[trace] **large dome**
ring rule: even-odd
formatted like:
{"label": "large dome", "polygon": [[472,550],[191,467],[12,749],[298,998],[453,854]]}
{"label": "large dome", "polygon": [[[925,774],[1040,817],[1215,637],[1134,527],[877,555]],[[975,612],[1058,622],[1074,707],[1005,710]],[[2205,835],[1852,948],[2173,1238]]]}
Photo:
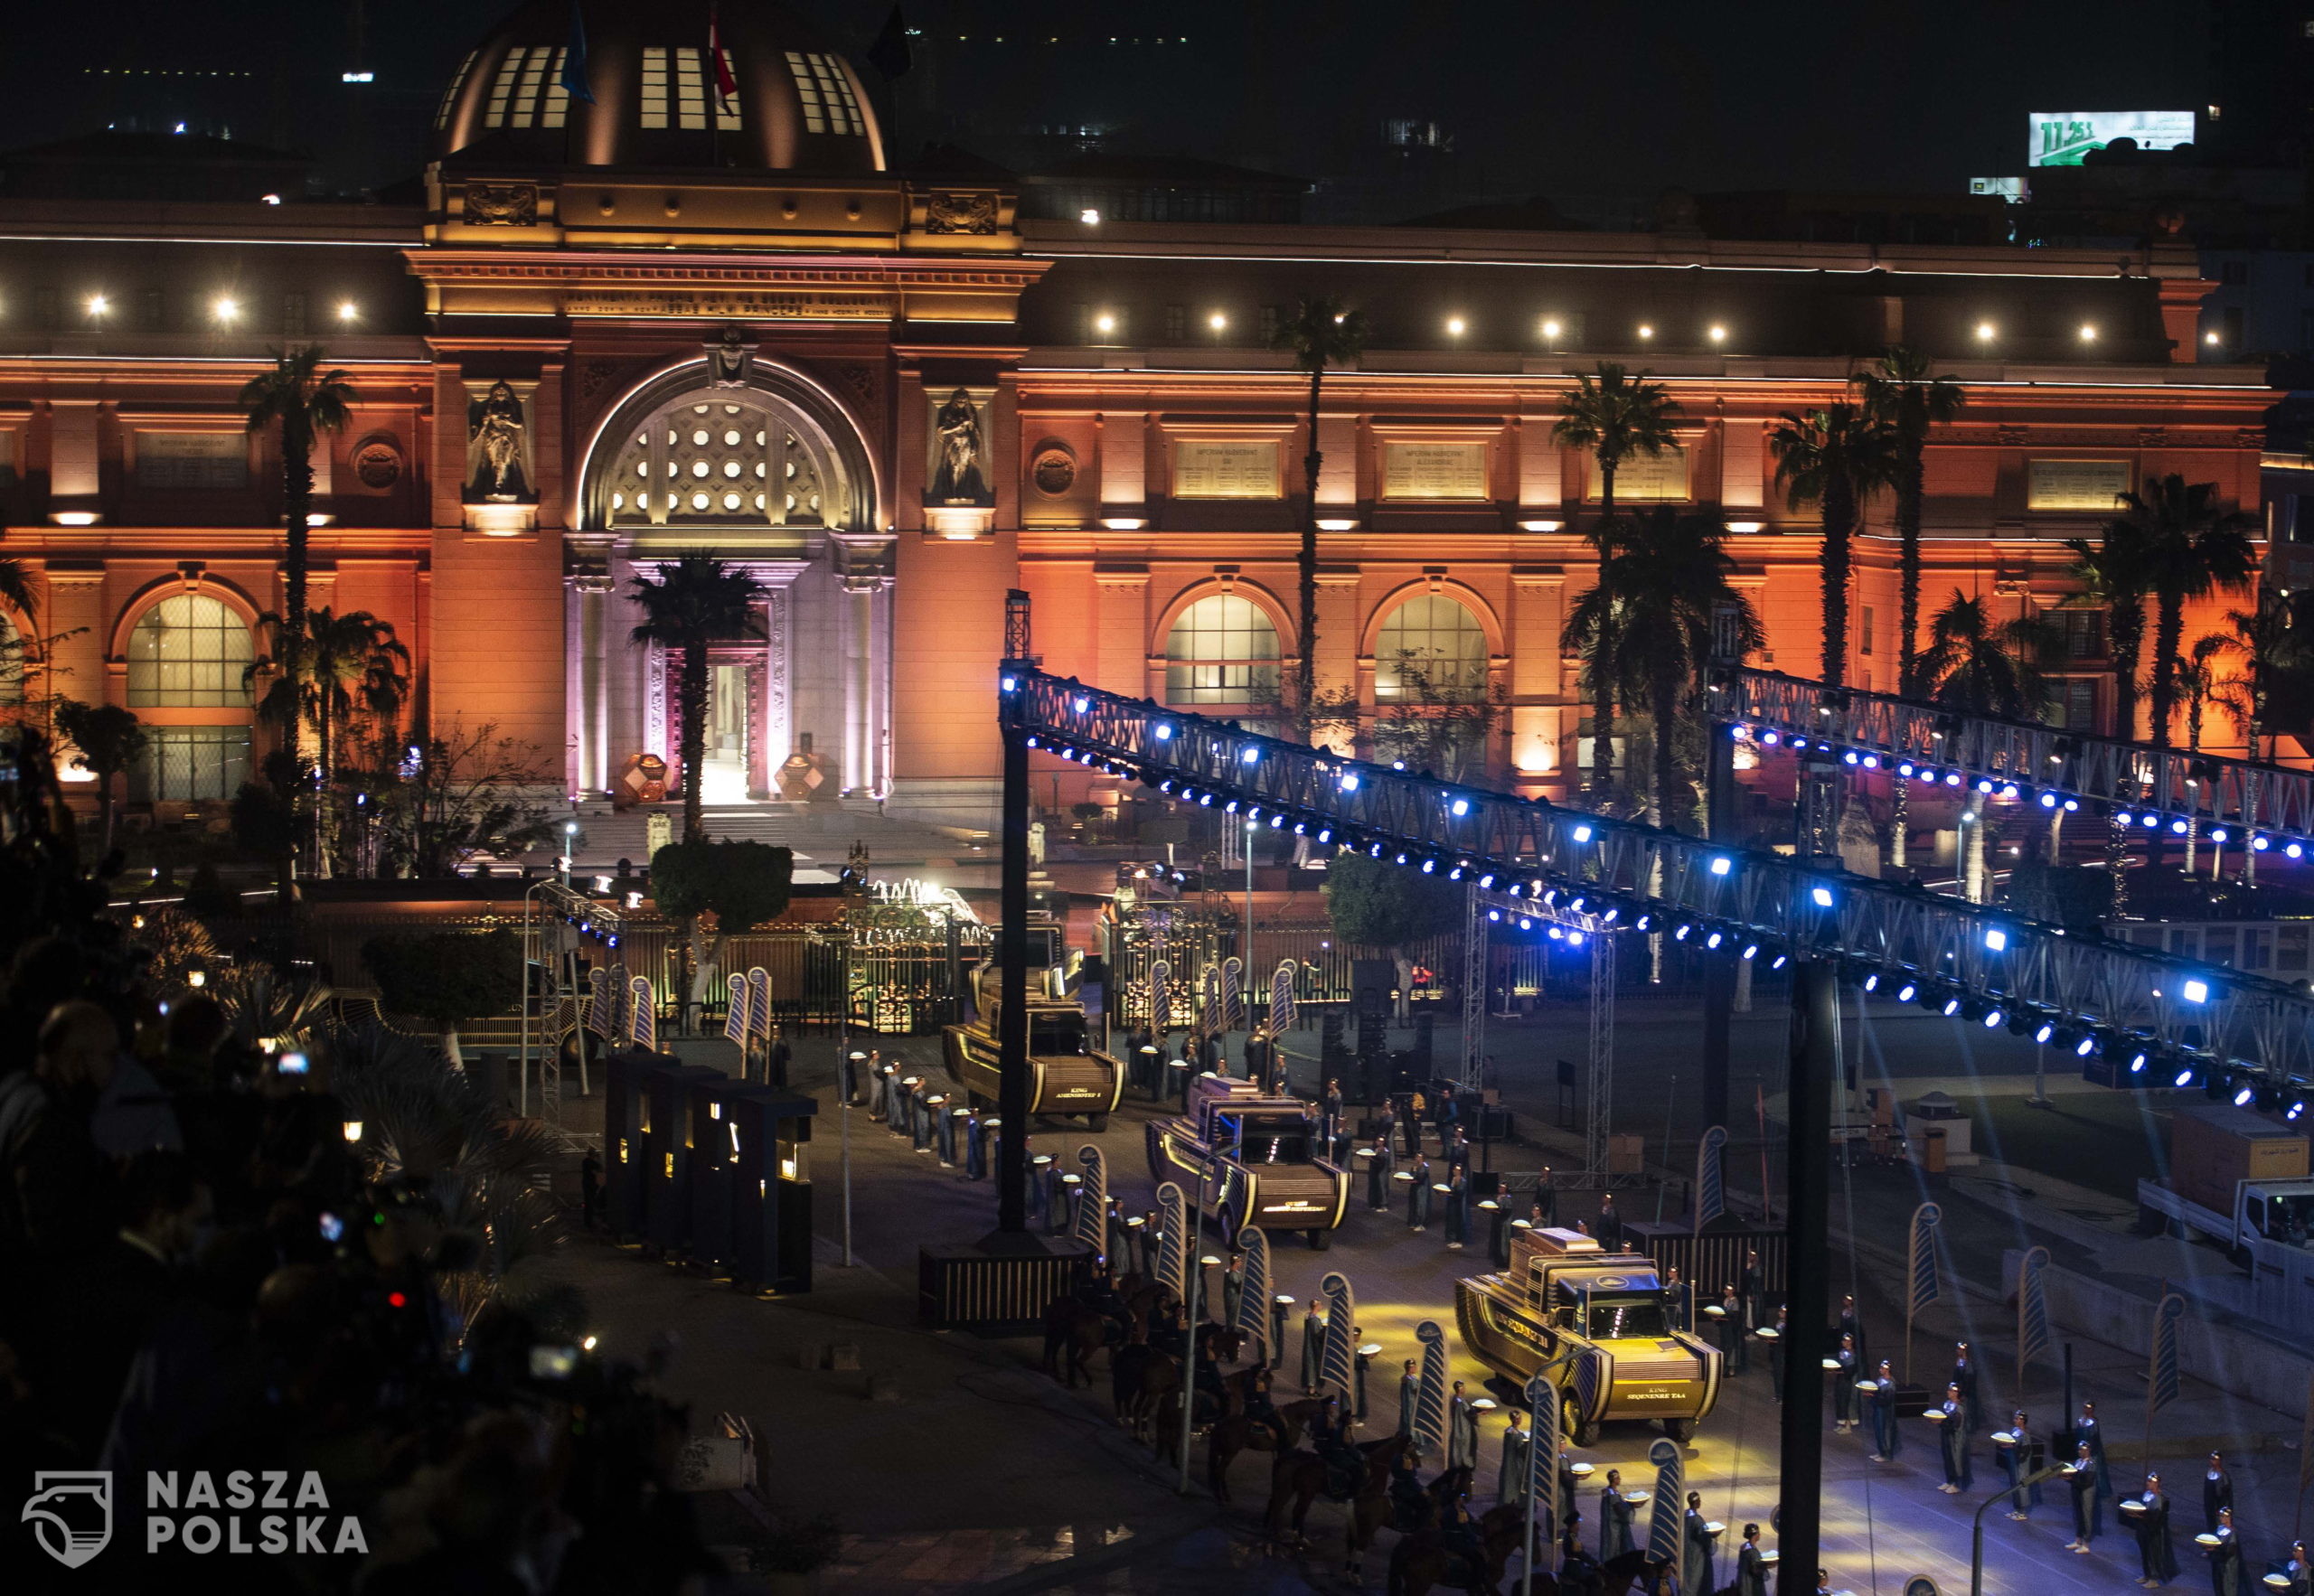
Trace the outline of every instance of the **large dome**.
{"label": "large dome", "polygon": [[768,0],[725,0],[714,9],[714,26],[736,92],[723,100],[710,54],[710,0],[578,0],[588,103],[569,94],[563,83],[580,35],[573,25],[573,0],[529,0],[472,51],[450,85],[437,119],[437,155],[611,167],[735,167],[834,174],[870,173],[885,168],[880,133],[861,77],[814,27]]}

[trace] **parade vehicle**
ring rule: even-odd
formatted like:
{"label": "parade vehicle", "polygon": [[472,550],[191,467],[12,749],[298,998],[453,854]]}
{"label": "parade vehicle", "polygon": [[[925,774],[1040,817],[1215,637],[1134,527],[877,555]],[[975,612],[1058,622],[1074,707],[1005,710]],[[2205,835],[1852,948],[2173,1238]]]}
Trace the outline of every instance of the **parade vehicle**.
{"label": "parade vehicle", "polygon": [[1457,1319],[1464,1342],[1473,1355],[1517,1389],[1542,1371],[1559,1391],[1563,1432],[1577,1446],[1594,1445],[1604,1422],[1653,1421],[1674,1441],[1686,1441],[1716,1404],[1722,1380],[1722,1355],[1703,1339],[1673,1328],[1672,1300],[1651,1260],[1638,1253],[1604,1252],[1597,1239],[1569,1229],[1537,1228],[1516,1233],[1508,1270],[1456,1281]]}
{"label": "parade vehicle", "polygon": [[1324,1158],[1322,1119],[1317,1107],[1298,1098],[1264,1096],[1257,1083],[1208,1075],[1190,1082],[1183,1115],[1150,1122],[1146,1129],[1149,1161],[1153,1179],[1177,1182],[1187,1195],[1204,1189],[1206,1207],[1217,1216],[1218,1243],[1228,1246],[1246,1226],[1268,1232],[1300,1230],[1315,1249],[1325,1249],[1346,1212],[1350,1190],[1350,1173]]}
{"label": "parade vehicle", "polygon": [[[1086,1014],[1077,1001],[1030,994],[1027,1003],[1030,1114],[1081,1117],[1092,1131],[1103,1131],[1122,1094],[1124,1072],[1118,1059],[1095,1046]],[[945,1064],[976,1108],[991,1107],[1000,1097],[998,1019],[1000,1009],[999,973],[993,969],[980,971],[976,983],[979,1019],[944,1028]]]}

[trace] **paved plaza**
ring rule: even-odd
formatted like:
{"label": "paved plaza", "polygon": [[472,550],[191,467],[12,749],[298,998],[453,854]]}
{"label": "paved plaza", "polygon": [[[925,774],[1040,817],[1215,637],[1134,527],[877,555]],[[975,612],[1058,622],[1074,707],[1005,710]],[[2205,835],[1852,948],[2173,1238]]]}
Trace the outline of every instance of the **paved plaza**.
{"label": "paved plaza", "polygon": [[[763,1438],[770,1499],[781,1513],[838,1512],[847,1535],[838,1588],[857,1591],[1341,1590],[1342,1508],[1314,1507],[1307,1554],[1279,1557],[1260,1531],[1267,1474],[1260,1455],[1238,1460],[1227,1508],[1207,1496],[1200,1443],[1190,1495],[1113,1422],[1104,1358],[1092,1389],[1068,1393],[1039,1371],[1034,1342],[927,1333],[916,1326],[917,1248],[976,1240],[994,1225],[994,1185],[966,1180],[857,1110],[851,1117],[854,1269],[841,1267],[842,1116],[832,1105],[832,1043],[802,1043],[790,1078],[823,1103],[813,1151],[818,1270],[811,1295],[762,1301],[607,1243],[576,1248],[561,1266],[582,1286],[613,1348],[679,1328],[671,1383],[700,1413],[744,1412]],[[1825,1553],[1836,1588],[1895,1594],[1916,1573],[1954,1591],[1969,1580],[1969,1514],[2000,1481],[1989,1443],[1978,1440],[1972,1492],[1943,1495],[1933,1432],[1912,1420],[1895,1461],[1868,1462],[1867,1431],[1826,1438]],[[1370,1381],[1369,1437],[1396,1427],[1396,1372],[1425,1318],[1446,1326],[1453,1375],[1476,1385],[1485,1374],[1453,1332],[1453,1280],[1486,1268],[1483,1230],[1463,1253],[1445,1250],[1442,1227],[1410,1234],[1401,1213],[1369,1214],[1360,1188],[1335,1247],[1322,1253],[1287,1237],[1274,1251],[1277,1288],[1306,1302],[1331,1270],[1352,1281],[1365,1337],[1382,1345]],[[2200,1526],[2200,1460],[2214,1446],[2226,1451],[2252,1574],[2285,1549],[2295,1514],[2299,1421],[2192,1380],[2153,1425],[2149,1455],[2168,1481],[2187,1583],[2206,1578],[2189,1535]],[[2020,1392],[2010,1352],[2015,1315],[1999,1300],[1996,1274],[1967,1263],[1916,1328],[1915,1375],[1938,1378],[1961,1335],[1980,1347],[1988,1429],[2022,1401],[2044,1437],[2062,1420],[2058,1368],[2037,1363]],[[1717,1582],[1730,1582],[1736,1532],[1775,1506],[1777,1412],[1757,1358],[1687,1449],[1686,1472],[1709,1516],[1731,1526]],[[1861,1299],[1875,1356],[1900,1357],[1904,1336],[1887,1237],[1922,1193],[1911,1169],[1858,1168],[1834,1191],[1833,1289]],[[2027,1524],[2010,1521],[2005,1502],[1986,1514],[1986,1588],[1998,1593],[2112,1590],[2138,1578],[2136,1549],[2111,1513],[2091,1555],[2066,1554],[2072,1526],[2055,1487]],[[2142,1357],[2074,1337],[2074,1396],[2098,1402],[2121,1494],[2136,1488],[2145,1439]],[[1963,1216],[1961,1252],[2044,1239],[2044,1225],[2093,1227],[2067,1214],[2093,1195],[2016,1200],[1997,1164],[1938,1193]],[[1100,1136],[1053,1122],[1034,1132],[1033,1150],[1063,1153],[1091,1141],[1108,1155],[1111,1189],[1134,1211],[1152,1206],[1143,1128],[1153,1110],[1133,1098]],[[1623,1066],[1637,1112],[1661,1092],[1647,1084],[1693,1036],[1668,1016],[1627,1028]],[[1652,1428],[1613,1424],[1580,1458],[1645,1486]],[[1576,1163],[1563,1134],[1538,1130],[1550,1144],[1496,1148],[1498,1169]],[[936,1072],[937,1038],[877,1038],[887,1057]],[[1489,1418],[1473,1505],[1494,1499],[1501,1425]],[[1908,1019],[1895,1023],[1894,1056],[1933,1062],[1942,1049]],[[1782,1018],[1773,1011],[1739,1024],[1739,1058],[1771,1047]],[[829,1343],[858,1347],[859,1373],[798,1366]],[[730,1068],[737,1055],[720,1040],[678,1043],[687,1058]],[[1280,1401],[1294,1395],[1298,1330],[1277,1385]],[[1367,1582],[1382,1582],[1389,1535],[1368,1559]],[[570,1103],[568,1122],[583,1131],[597,1103]],[[1623,1199],[1629,1217],[1650,1217],[1651,1192]],[[891,1381],[897,1402],[870,1401],[870,1382]],[[1560,1211],[1579,1217],[1591,1197],[1575,1195]]]}

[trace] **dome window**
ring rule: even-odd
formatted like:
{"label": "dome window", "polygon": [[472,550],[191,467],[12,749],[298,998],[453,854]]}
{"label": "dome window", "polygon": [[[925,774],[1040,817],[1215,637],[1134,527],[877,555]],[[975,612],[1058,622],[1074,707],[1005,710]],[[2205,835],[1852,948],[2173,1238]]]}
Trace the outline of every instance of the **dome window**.
{"label": "dome window", "polygon": [[789,51],[785,54],[795,80],[807,133],[864,136],[865,125],[846,74],[834,60],[823,52]]}
{"label": "dome window", "polygon": [[[640,127],[648,129],[706,130],[710,127],[705,52],[694,47],[652,47],[644,48],[637,114]],[[741,107],[736,99],[720,102],[716,108],[716,126],[726,130],[742,127]],[[731,68],[729,49],[721,52],[726,72]]]}
{"label": "dome window", "polygon": [[561,82],[566,48],[544,45],[512,48],[501,63],[492,85],[484,119],[486,127],[561,129],[568,115],[569,95]]}

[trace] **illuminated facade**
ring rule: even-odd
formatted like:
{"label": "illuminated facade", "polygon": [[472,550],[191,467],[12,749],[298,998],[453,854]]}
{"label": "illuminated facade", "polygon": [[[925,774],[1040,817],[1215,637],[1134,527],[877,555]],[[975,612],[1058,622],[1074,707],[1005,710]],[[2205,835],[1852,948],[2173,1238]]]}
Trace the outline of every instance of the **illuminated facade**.
{"label": "illuminated facade", "polygon": [[[2186,242],[2131,253],[1736,243],[1688,232],[1557,234],[1019,220],[1012,184],[989,171],[894,172],[860,75],[801,22],[767,6],[724,16],[729,98],[684,7],[590,6],[589,106],[565,92],[568,7],[545,0],[519,11],[472,54],[443,101],[422,206],[0,202],[0,512],[38,587],[60,690],[129,704],[162,734],[136,797],[221,797],[247,766],[250,715],[238,685],[256,615],[279,606],[280,502],[273,441],[243,434],[233,395],[283,343],[322,342],[358,390],[354,425],[327,440],[311,603],[389,620],[417,659],[416,713],[564,749],[571,790],[599,793],[632,753],[675,751],[667,662],[629,643],[628,579],[677,551],[705,547],[748,566],[767,587],[762,636],[716,650],[710,801],[778,798],[799,752],[829,788],[928,816],[983,822],[997,766],[989,683],[1007,587],[1029,589],[1047,667],[1183,707],[1259,718],[1298,658],[1294,565],[1309,386],[1267,336],[1301,293],[1337,294],[1368,315],[1368,352],[1324,382],[1317,664],[1321,682],[1380,713],[1415,695],[1499,700],[1469,757],[1533,792],[1565,786],[1585,711],[1559,630],[1591,568],[1579,539],[1596,472],[1549,436],[1561,395],[1601,358],[1651,371],[1682,405],[1681,454],[1625,470],[1621,499],[1718,510],[1782,669],[1813,674],[1820,611],[1814,517],[1784,505],[1764,439],[1778,415],[1840,398],[1852,356],[1899,340],[1930,350],[1971,395],[1928,458],[1926,614],[1958,588],[2051,609],[2075,592],[2063,539],[2093,533],[2112,493],[2174,470],[2254,508],[2266,390],[2253,369],[2194,363],[2201,282]],[[1893,687],[1897,594],[1883,502],[1859,558],[1850,680]],[[2061,713],[2095,717],[2102,641],[2085,622]]]}

